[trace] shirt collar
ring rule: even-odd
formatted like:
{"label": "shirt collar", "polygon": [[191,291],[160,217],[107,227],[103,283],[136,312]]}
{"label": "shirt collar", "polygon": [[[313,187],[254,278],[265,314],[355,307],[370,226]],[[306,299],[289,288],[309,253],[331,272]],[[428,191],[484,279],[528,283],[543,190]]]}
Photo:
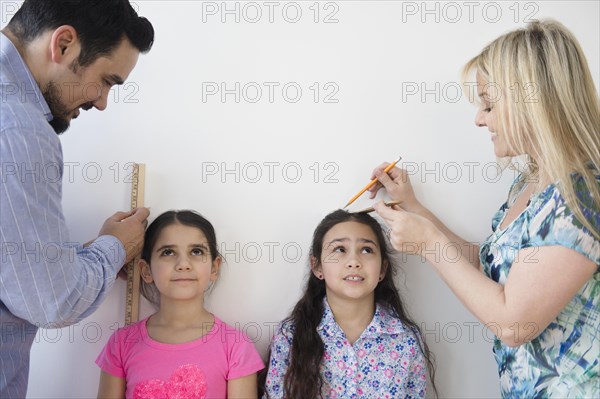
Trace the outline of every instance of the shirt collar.
{"label": "shirt collar", "polygon": [[[386,307],[376,302],[376,307],[373,319],[363,332],[360,338],[369,337],[375,337],[383,335],[400,334],[405,333],[406,329],[400,319],[394,317]],[[317,329],[325,337],[345,337],[344,333],[335,320],[333,313],[325,297],[323,300],[324,306],[324,310],[322,319]]]}
{"label": "shirt collar", "polygon": [[40,89],[31,72],[15,46],[7,36],[0,32],[0,56],[4,62],[5,60],[8,65],[2,65],[2,68],[10,68],[12,74],[13,82],[4,82],[4,84],[9,83],[17,84],[20,94],[23,98],[27,98],[34,96],[36,101],[29,102],[37,107],[44,115],[48,121],[52,121],[53,117],[47,103],[42,94]]}

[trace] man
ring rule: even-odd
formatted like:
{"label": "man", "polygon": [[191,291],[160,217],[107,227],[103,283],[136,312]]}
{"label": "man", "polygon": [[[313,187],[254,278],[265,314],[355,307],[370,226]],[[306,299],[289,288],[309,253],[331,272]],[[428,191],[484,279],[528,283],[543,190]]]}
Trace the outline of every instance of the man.
{"label": "man", "polygon": [[61,206],[62,151],[58,137],[80,113],[80,109],[105,109],[110,86],[123,83],[136,64],[139,54],[149,51],[153,43],[154,31],[149,21],[137,15],[127,0],[26,0],[0,35],[0,164],[0,212],[0,397],[24,398],[26,394],[30,351],[38,327],[60,327],[77,322],[93,312],[100,304],[112,286],[120,267],[140,252],[148,211],[145,207],[129,213],[118,212],[106,220],[95,240],[83,245],[70,241]]}

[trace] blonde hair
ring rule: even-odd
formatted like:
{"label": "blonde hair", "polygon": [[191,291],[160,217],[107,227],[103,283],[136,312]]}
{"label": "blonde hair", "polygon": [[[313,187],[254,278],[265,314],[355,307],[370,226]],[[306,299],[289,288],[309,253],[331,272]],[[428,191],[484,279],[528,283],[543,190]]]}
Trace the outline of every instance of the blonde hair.
{"label": "blonde hair", "polygon": [[[582,208],[588,208],[598,211],[600,207],[600,185],[595,178],[600,172],[600,149],[599,140],[600,118],[600,101],[584,54],[574,35],[559,22],[552,20],[532,21],[524,28],[513,31],[497,38],[466,64],[463,70],[463,84],[474,69],[487,82],[499,90],[499,96],[495,102],[497,125],[506,134],[509,147],[516,154],[528,154],[528,167],[524,174],[529,181],[539,178],[539,167],[550,182],[557,182],[558,188],[576,218],[598,239],[599,231],[585,216]],[[584,179],[577,184],[571,173],[577,173]]]}

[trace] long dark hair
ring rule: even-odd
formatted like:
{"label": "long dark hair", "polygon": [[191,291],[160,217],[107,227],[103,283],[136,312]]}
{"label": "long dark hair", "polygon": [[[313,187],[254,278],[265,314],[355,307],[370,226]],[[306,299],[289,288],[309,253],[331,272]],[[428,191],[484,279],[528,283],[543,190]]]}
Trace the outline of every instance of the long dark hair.
{"label": "long dark hair", "polygon": [[[321,390],[323,383],[320,371],[320,367],[324,352],[324,344],[317,332],[317,328],[321,321],[324,311],[323,300],[326,294],[325,283],[310,272],[303,295],[294,308],[290,316],[283,321],[284,325],[294,326],[290,351],[289,366],[285,375],[283,384],[284,396],[289,399],[307,399],[322,398]],[[388,265],[383,278],[375,288],[375,302],[386,308],[416,335],[419,347],[427,363],[430,380],[437,397],[437,390],[434,382],[435,372],[433,361],[433,355],[422,338],[420,329],[415,322],[410,319],[404,307],[393,279],[394,263],[382,227],[377,220],[365,213],[350,213],[343,210],[336,210],[325,217],[317,227],[314,233],[309,256],[317,262],[321,262],[324,237],[331,228],[340,223],[352,221],[367,225],[375,234],[381,249],[382,263]],[[259,375],[259,394],[264,394],[264,388],[268,371],[268,366]]]}
{"label": "long dark hair", "polygon": [[[210,252],[212,262],[218,257],[222,257],[217,247],[217,242],[215,230],[213,226],[208,220],[198,213],[192,210],[171,210],[161,214],[150,224],[145,233],[144,244],[141,254],[141,258],[150,264],[151,257],[153,248],[160,234],[164,228],[174,224],[179,224],[197,228],[203,233],[207,240],[207,244]],[[154,283],[146,283],[142,278],[140,289],[143,296],[151,303],[157,307],[159,303],[160,295]]]}

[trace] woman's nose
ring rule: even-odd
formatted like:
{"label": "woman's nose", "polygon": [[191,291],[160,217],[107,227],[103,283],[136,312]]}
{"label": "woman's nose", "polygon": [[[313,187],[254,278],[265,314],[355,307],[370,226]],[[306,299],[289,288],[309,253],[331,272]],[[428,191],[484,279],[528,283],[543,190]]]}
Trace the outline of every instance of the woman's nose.
{"label": "woman's nose", "polygon": [[475,122],[476,126],[481,127],[487,126],[485,120],[485,116],[483,110],[479,110],[476,115],[475,120]]}

